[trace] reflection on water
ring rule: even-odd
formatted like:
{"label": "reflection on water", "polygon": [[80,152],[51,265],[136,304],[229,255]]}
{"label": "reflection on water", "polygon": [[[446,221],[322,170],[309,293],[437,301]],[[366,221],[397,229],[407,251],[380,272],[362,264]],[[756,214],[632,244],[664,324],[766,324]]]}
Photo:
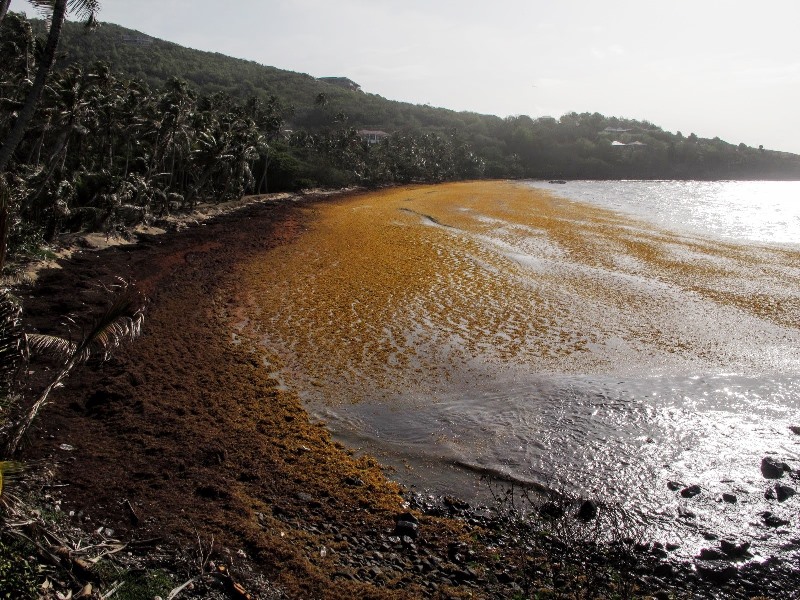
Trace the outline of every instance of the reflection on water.
{"label": "reflection on water", "polygon": [[[318,208],[309,230],[296,246],[279,248],[245,268],[257,304],[250,321],[290,387],[302,396],[312,413],[323,419],[338,437],[394,465],[400,481],[436,491],[473,497],[480,485],[476,474],[546,487],[621,504],[663,539],[682,542],[686,554],[694,552],[708,534],[748,539],[757,553],[768,555],[796,539],[800,549],[799,496],[782,503],[764,498],[771,483],[760,476],[760,459],[769,454],[800,469],[800,439],[788,427],[800,424],[800,249],[775,243],[784,235],[800,240],[800,226],[760,225],[765,244],[727,242],[680,227],[664,228],[681,214],[696,216],[732,191],[731,183],[591,182],[566,184],[558,193],[581,189],[605,194],[600,207],[554,197],[520,184],[490,182],[389,190]],[[737,197],[715,213],[718,222],[746,223],[751,206]],[[635,219],[610,210],[613,198],[627,214],[646,200],[669,218]],[[671,481],[702,486],[702,495],[687,500],[666,485]],[[768,510],[791,521],[786,530],[766,528],[759,513]],[[736,495],[736,504],[721,502],[722,493]],[[737,237],[738,225],[719,225]],[[665,209],[671,198],[683,208]],[[637,194],[615,197],[625,187]]]}
{"label": "reflection on water", "polygon": [[[502,481],[543,486],[579,496],[621,503],[626,509],[650,525],[655,538],[682,542],[684,552],[691,554],[707,542],[702,536],[708,532],[749,541],[764,555],[773,553],[788,540],[763,536],[769,532],[758,515],[767,509],[788,518],[796,514],[796,506],[768,504],[763,495],[775,483],[761,478],[760,459],[770,453],[785,459],[800,459],[800,438],[790,431],[800,412],[800,381],[785,376],[757,377],[724,374],[692,377],[653,377],[621,380],[607,377],[530,377],[527,382],[487,381],[480,389],[461,390],[432,403],[399,400],[392,408],[383,403],[363,403],[322,408],[320,415],[334,431],[352,444],[366,445],[400,470],[404,479],[417,487],[483,498],[486,492],[469,474],[488,474]],[[667,486],[670,481],[702,485],[704,499],[688,501]],[[682,512],[688,507],[697,515],[675,528]],[[736,506],[721,502],[723,493],[737,496]]]}
{"label": "reflection on water", "polygon": [[535,181],[531,185],[577,200],[590,202],[639,217],[672,230],[690,229],[700,233],[711,234],[730,239],[774,243],[800,244],[800,182],[794,181],[642,181],[638,180],[604,181],[578,180],[562,186]]}

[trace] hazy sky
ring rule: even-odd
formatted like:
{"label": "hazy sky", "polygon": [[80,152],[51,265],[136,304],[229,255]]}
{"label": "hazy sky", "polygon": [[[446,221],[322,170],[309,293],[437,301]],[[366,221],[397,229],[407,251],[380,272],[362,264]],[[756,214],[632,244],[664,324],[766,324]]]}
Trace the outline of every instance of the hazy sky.
{"label": "hazy sky", "polygon": [[[346,76],[358,82],[365,91],[396,100],[499,115],[559,116],[571,110],[648,120],[665,129],[774,149],[800,153],[800,3],[796,0],[677,0],[667,1],[630,0],[230,0],[103,0],[100,19],[194,48],[218,52],[316,76]],[[12,0],[12,10],[31,10],[23,0]]]}

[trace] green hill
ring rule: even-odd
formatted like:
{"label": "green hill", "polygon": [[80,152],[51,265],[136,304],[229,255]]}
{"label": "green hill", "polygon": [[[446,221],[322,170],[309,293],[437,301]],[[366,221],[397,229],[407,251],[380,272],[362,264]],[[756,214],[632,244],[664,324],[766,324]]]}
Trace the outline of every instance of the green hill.
{"label": "green hill", "polygon": [[89,35],[80,26],[68,23],[63,36],[61,64],[77,63],[86,66],[98,61],[107,61],[114,71],[145,81],[152,89],[161,88],[173,75],[186,80],[202,95],[223,92],[241,100],[254,95],[264,100],[274,95],[285,107],[286,127],[313,132],[328,131],[338,126],[408,134],[431,133],[457,137],[459,143],[468,144],[483,164],[486,177],[588,178],[787,179],[800,179],[800,156],[731,144],[717,138],[705,139],[666,132],[651,123],[587,113],[565,115],[560,118],[499,117],[392,101],[376,95],[348,89],[305,75],[219,54],[193,50],[112,24],[105,24]]}

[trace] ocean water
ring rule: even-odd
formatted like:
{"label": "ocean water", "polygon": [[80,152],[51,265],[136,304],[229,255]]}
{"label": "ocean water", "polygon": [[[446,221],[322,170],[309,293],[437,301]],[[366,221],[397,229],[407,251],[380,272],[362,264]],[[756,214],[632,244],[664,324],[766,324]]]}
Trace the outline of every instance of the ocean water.
{"label": "ocean water", "polygon": [[660,181],[626,180],[607,181],[579,180],[562,185],[536,181],[529,184],[572,199],[588,202],[638,217],[657,225],[676,231],[688,231],[732,240],[795,245],[800,244],[800,181],[686,181],[664,180]]}
{"label": "ocean water", "polygon": [[[400,481],[419,490],[454,494],[480,502],[488,497],[487,480],[567,493],[619,506],[652,539],[680,544],[679,554],[693,557],[712,535],[750,543],[756,559],[800,549],[799,495],[782,503],[766,497],[775,484],[761,476],[761,458],[771,455],[800,470],[800,437],[789,428],[800,423],[800,182],[588,182],[567,183],[471,184],[394,191],[365,197],[328,209],[300,248],[275,257],[270,284],[261,291],[263,343],[278,357],[286,385],[298,392],[311,410],[343,442],[378,456]],[[667,484],[701,485],[701,495],[687,500]],[[767,510],[791,524],[777,529],[765,526],[761,514]],[[722,493],[736,495],[736,504],[722,502]],[[800,480],[785,480],[800,491]]]}

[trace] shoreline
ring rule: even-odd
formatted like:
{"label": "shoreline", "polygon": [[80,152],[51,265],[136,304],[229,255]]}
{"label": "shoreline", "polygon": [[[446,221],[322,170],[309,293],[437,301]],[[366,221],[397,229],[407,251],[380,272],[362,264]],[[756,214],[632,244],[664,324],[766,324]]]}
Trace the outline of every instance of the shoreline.
{"label": "shoreline", "polygon": [[[165,538],[164,546],[187,546],[213,535],[233,572],[255,586],[259,576],[270,581],[263,593],[281,591],[290,597],[500,597],[521,589],[522,577],[490,561],[483,552],[495,543],[473,539],[477,532],[492,528],[490,521],[458,501],[415,502],[416,514],[410,516],[399,487],[387,479],[375,459],[358,456],[332,440],[325,428],[311,423],[298,398],[279,389],[263,367],[264,356],[235,343],[231,335],[242,288],[236,277],[236,264],[296,238],[313,208],[325,199],[294,197],[250,206],[168,235],[142,235],[140,244],[74,254],[60,269],[43,270],[36,284],[26,290],[25,320],[43,330],[56,316],[71,312],[84,313],[101,305],[93,283],[119,275],[137,279],[151,299],[142,338],[119,351],[107,364],[75,373],[40,419],[25,459],[53,461],[59,465],[57,480],[64,484],[62,510],[79,516],[85,529],[110,528],[123,539]],[[657,561],[650,546],[636,558],[637,566],[654,573]],[[642,591],[656,591],[658,585],[643,579],[636,583]],[[410,543],[395,534],[416,532]],[[134,524],[126,502],[135,509],[138,524]],[[265,398],[273,410],[263,411]],[[690,585],[704,586],[702,577]]]}

